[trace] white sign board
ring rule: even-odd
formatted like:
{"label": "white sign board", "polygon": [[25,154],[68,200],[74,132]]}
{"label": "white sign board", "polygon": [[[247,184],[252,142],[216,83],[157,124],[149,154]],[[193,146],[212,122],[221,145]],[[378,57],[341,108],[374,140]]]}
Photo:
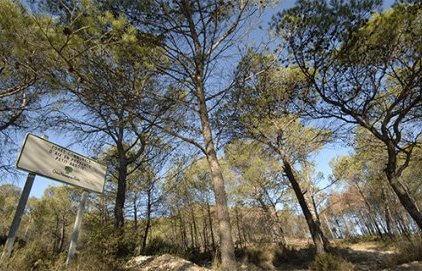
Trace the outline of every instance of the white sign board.
{"label": "white sign board", "polygon": [[22,147],[17,163],[17,168],[62,182],[87,189],[94,192],[102,193],[104,189],[106,167],[89,158],[83,156],[58,145],[36,136],[28,134]]}

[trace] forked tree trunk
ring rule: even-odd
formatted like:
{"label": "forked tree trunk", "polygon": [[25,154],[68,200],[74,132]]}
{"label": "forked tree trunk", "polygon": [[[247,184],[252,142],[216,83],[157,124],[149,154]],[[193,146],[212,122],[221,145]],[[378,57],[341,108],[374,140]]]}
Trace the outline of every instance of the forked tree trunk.
{"label": "forked tree trunk", "polygon": [[291,184],[295,194],[303,213],[311,234],[316,250],[316,254],[323,254],[329,251],[329,242],[323,233],[321,229],[320,224],[316,221],[314,219],[307,203],[301,188],[297,180],[289,161],[283,159],[285,173]]}

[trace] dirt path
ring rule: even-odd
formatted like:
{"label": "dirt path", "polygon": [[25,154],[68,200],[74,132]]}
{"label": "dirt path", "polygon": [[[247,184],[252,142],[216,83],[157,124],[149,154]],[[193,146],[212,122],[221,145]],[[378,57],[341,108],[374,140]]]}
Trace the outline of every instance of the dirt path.
{"label": "dirt path", "polygon": [[347,248],[343,248],[339,249],[342,256],[354,264],[355,270],[362,271],[382,270],[385,271],[403,271],[407,270],[412,271],[422,271],[422,262],[416,262],[408,263],[393,267],[392,266],[397,255],[397,251],[391,246],[384,246],[379,243],[373,242],[363,242],[365,243],[352,244]]}
{"label": "dirt path", "polygon": [[190,271],[204,271],[211,270],[206,268],[197,266],[193,263],[178,257],[171,255],[166,254],[159,256],[139,256],[132,259],[127,263],[125,270],[130,271]]}
{"label": "dirt path", "polygon": [[[339,247],[335,249],[335,253],[340,255],[354,265],[354,269],[358,271],[422,271],[422,262],[413,262],[391,267],[396,260],[397,252],[393,246],[386,246],[380,243],[374,242],[361,242],[363,243],[352,244],[345,247]],[[180,258],[166,254],[161,256],[142,256],[136,257],[129,261],[126,270],[131,271],[207,271],[211,269],[200,267],[190,262]],[[305,252],[300,262],[294,262],[283,264],[275,268],[270,262],[264,265],[256,266],[251,263],[244,263],[240,268],[241,271],[282,271],[309,271],[306,267],[309,263],[309,254],[307,257]]]}

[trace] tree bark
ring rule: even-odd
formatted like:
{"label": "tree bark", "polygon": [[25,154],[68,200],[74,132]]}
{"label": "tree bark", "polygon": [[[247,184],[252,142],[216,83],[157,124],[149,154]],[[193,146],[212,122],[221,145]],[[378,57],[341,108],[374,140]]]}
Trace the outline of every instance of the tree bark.
{"label": "tree bark", "polygon": [[115,229],[123,230],[124,222],[124,207],[126,195],[127,183],[126,185],[127,171],[127,164],[125,160],[121,158],[120,160],[118,178],[117,190],[116,197],[114,213],[115,218],[114,225]]}
{"label": "tree bark", "polygon": [[219,227],[220,250],[223,270],[231,271],[237,270],[237,266],[234,251],[228,206],[227,205],[227,199],[221,167],[218,161],[213,142],[211,140],[211,131],[207,127],[204,132],[204,138],[206,142],[207,150],[207,158],[211,173],[213,183]]}
{"label": "tree bark", "polygon": [[[199,63],[201,61],[197,61],[197,65],[199,65],[195,78],[196,94],[198,101],[199,109],[198,113],[201,121],[203,139],[204,139],[206,155],[211,175],[216,205],[219,228],[220,249],[222,264],[222,270],[233,271],[237,270],[237,264],[234,252],[234,248],[228,207],[227,202],[227,196],[225,190],[225,184],[221,167],[218,160],[212,134],[211,126],[209,121],[208,110],[204,93],[203,76],[203,69]],[[196,58],[200,58],[199,54]]]}
{"label": "tree bark", "polygon": [[304,215],[312,237],[314,244],[315,244],[316,254],[323,254],[329,251],[329,241],[325,236],[322,231],[319,222],[315,221],[309,208],[301,188],[293,172],[293,170],[289,162],[287,159],[283,159],[285,173],[291,184],[297,199]]}
{"label": "tree bark", "polygon": [[386,175],[389,183],[395,193],[399,199],[400,202],[418,226],[421,231],[422,229],[422,215],[416,203],[404,186],[400,181],[394,172],[388,168],[386,170]]}

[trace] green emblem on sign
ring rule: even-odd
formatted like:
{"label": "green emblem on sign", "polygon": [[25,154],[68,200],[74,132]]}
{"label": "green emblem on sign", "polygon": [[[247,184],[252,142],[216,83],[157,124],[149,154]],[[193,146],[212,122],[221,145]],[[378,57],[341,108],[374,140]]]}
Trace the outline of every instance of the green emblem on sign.
{"label": "green emblem on sign", "polygon": [[66,166],[65,169],[66,173],[68,174],[72,172],[73,170],[73,168],[69,166]]}

